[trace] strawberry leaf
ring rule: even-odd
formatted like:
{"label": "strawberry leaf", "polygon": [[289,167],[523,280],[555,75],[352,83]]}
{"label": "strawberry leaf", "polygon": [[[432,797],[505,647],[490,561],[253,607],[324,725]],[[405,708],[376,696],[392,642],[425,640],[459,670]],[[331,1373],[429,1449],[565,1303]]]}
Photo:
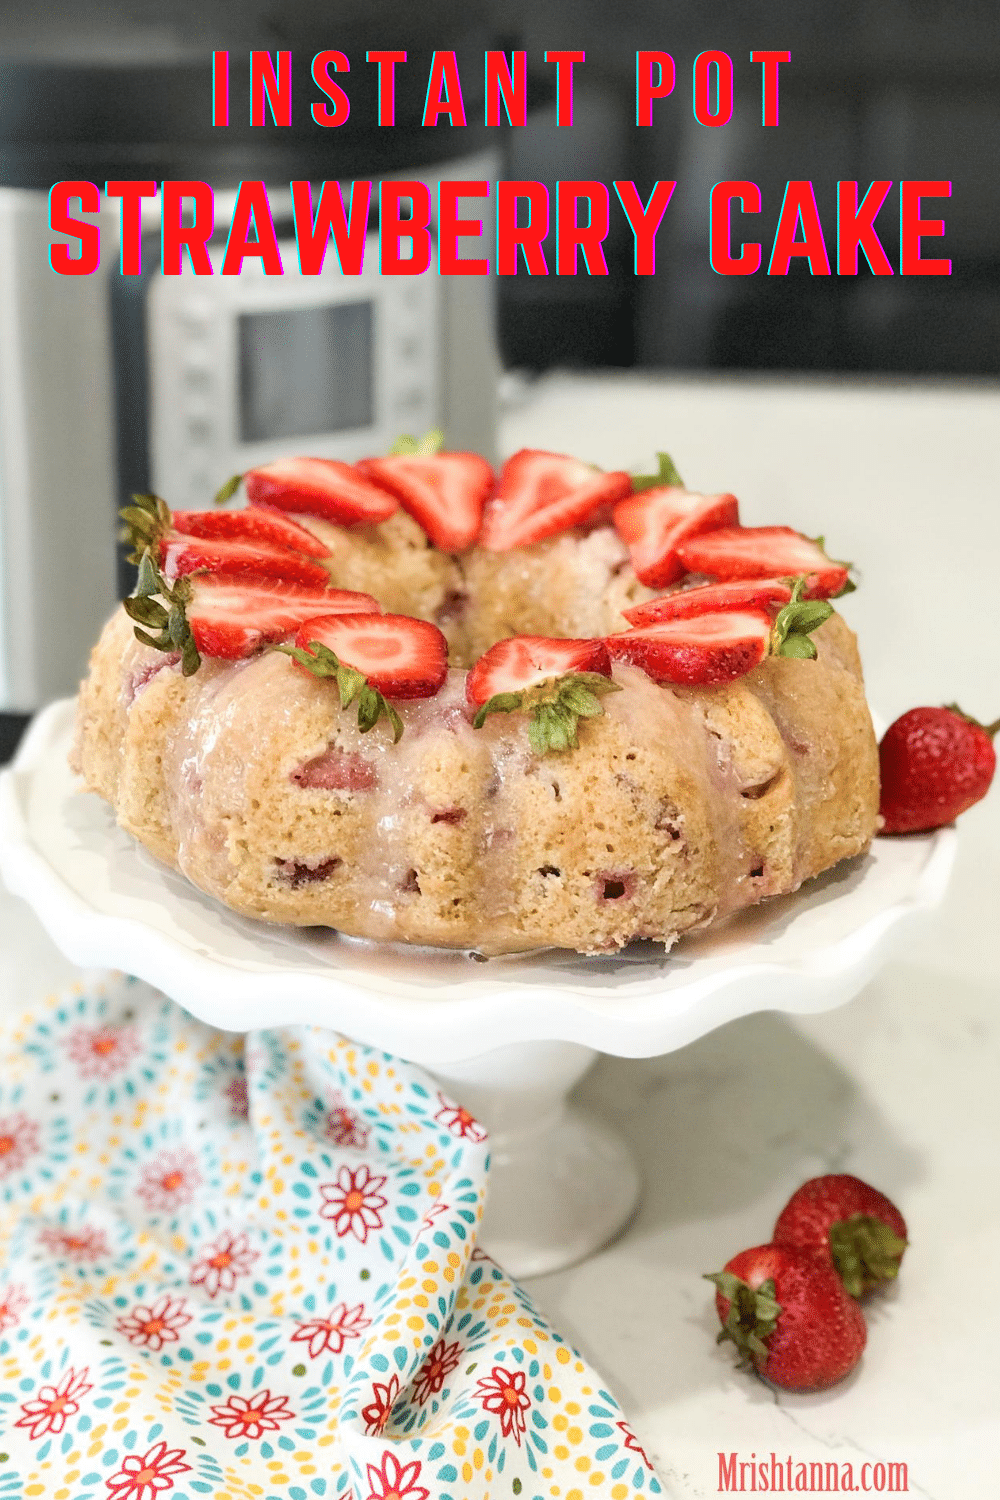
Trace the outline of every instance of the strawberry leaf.
{"label": "strawberry leaf", "polygon": [[794,580],[791,601],[778,613],[771,631],[769,655],[803,659],[815,659],[818,651],[809,636],[833,614],[833,606],[826,600],[804,600],[802,596],[808,583],[808,575],[802,575]]}
{"label": "strawberry leaf", "polygon": [[650,475],[632,476],[633,490],[639,492],[656,487],[673,487],[684,488],[683,481],[670,455],[663,452],[657,452],[658,472]]}
{"label": "strawberry leaf", "polygon": [[156,550],[160,540],[171,528],[171,512],[165,502],[157,495],[133,493],[131,504],[121,509],[118,514],[125,523],[122,533],[122,540],[133,550],[127,555],[130,562],[139,565],[145,552],[151,549]]}
{"label": "strawberry leaf", "polygon": [[876,1217],[857,1213],[830,1226],[829,1240],[832,1259],[848,1293],[857,1298],[866,1290],[884,1281],[894,1279],[898,1273],[900,1260],[909,1242],[897,1235],[889,1226]]}
{"label": "strawberry leaf", "polygon": [[398,713],[382,694],[370,686],[363,674],[356,669],[341,662],[335,653],[321,642],[311,641],[308,650],[295,646],[277,645],[273,649],[291,657],[319,680],[332,680],[336,683],[341,709],[347,709],[357,700],[357,719],[360,733],[369,733],[383,716],[387,719],[393,731],[393,742],[398,743],[404,732],[404,725]]}
{"label": "strawberry leaf", "polygon": [[776,1286],[773,1278],[766,1279],[756,1290],[729,1271],[704,1275],[729,1303],[727,1314],[716,1342],[732,1341],[740,1352],[741,1362],[750,1364],[765,1363],[769,1352],[767,1342],[775,1331],[778,1319],[783,1309],[776,1299]]}
{"label": "strawberry leaf", "polygon": [[[154,649],[170,653],[181,653],[182,676],[191,676],[199,669],[201,661],[187,617],[186,608],[191,596],[191,583],[185,578],[178,579],[171,588],[156,566],[151,551],[147,548],[138,560],[139,566],[136,590],[133,596],[122,601],[125,611],[136,624],[134,628],[135,637],[143,644]],[[147,626],[158,631],[155,637],[139,626]],[[135,500],[156,500],[156,497],[140,497]]]}
{"label": "strawberry leaf", "polygon": [[225,503],[235,494],[243,480],[243,474],[235,474],[228,478],[214,495],[213,500],[214,505],[221,505]]}
{"label": "strawberry leaf", "polygon": [[535,754],[542,755],[578,748],[577,727],[579,718],[593,718],[604,714],[599,698],[607,693],[620,691],[620,686],[601,673],[571,672],[555,678],[545,679],[524,690],[496,694],[480,707],[473,721],[474,728],[480,729],[492,713],[525,712],[529,714],[528,741]]}
{"label": "strawberry leaf", "polygon": [[403,434],[396,438],[388,451],[390,456],[413,455],[435,455],[444,445],[444,434],[441,429],[432,428],[418,440],[409,434]]}

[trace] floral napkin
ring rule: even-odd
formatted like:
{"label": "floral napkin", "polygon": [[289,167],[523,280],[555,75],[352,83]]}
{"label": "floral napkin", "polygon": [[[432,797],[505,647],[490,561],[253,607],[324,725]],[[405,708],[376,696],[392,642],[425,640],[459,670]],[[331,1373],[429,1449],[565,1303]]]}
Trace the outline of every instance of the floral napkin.
{"label": "floral napkin", "polygon": [[540,1317],[527,1297],[475,1243],[487,1184],[488,1144],[483,1128],[412,1066],[315,1027],[234,1035],[207,1028],[149,986],[121,976],[89,978],[27,1015],[0,1019],[0,1498],[55,1500],[482,1500],[521,1495],[526,1500],[626,1500],[663,1493],[649,1461],[600,1379]]}

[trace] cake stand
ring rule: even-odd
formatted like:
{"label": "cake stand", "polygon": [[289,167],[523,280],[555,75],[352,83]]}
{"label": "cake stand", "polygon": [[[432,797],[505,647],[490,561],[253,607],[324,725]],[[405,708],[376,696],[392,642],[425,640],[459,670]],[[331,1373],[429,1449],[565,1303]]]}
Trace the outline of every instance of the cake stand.
{"label": "cake stand", "polygon": [[793,896],[774,899],[682,941],[668,954],[652,943],[636,943],[615,956],[585,957],[559,950],[488,960],[466,953],[371,944],[324,929],[284,929],[236,916],[160,863],[118,828],[105,802],[80,791],[66,760],[75,704],[62,700],[38,715],[11,769],[0,776],[0,873],[11,891],[27,900],[62,953],[80,965],[121,968],[159,987],[199,1019],[231,1031],[302,1024],[325,1026],[423,1066],[491,1130],[493,1167],[482,1240],[512,1275],[532,1275],[570,1265],[608,1241],[628,1220],[638,1199],[639,1179],[626,1145],[607,1125],[580,1112],[566,1097],[600,1052],[629,1057],[653,1056],[679,1048],[729,1021],[762,1009],[813,1013],[845,1003],[869,981],[908,921],[936,906],[943,896],[954,857],[955,831],[877,842],[871,852],[819,877]]}

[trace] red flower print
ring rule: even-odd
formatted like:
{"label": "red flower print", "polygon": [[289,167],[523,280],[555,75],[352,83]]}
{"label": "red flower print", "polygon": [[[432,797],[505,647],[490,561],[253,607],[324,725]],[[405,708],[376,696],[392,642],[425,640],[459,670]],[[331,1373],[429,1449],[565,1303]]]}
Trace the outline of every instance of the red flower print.
{"label": "red flower print", "polygon": [[71,1034],[66,1043],[67,1052],[76,1065],[80,1077],[86,1080],[110,1077],[124,1069],[142,1050],[137,1030],[129,1026],[103,1026],[96,1028],[79,1027]]}
{"label": "red flower print", "polygon": [[110,1252],[104,1231],[84,1226],[74,1231],[69,1231],[54,1227],[45,1227],[39,1234],[39,1241],[47,1250],[77,1262],[97,1261]]}
{"label": "red flower print", "polygon": [[503,1436],[514,1436],[519,1447],[525,1428],[525,1413],[532,1404],[525,1390],[526,1378],[522,1370],[508,1371],[500,1366],[494,1366],[489,1376],[480,1379],[477,1384],[477,1390],[483,1409],[500,1417]]}
{"label": "red flower print", "polygon": [[47,1433],[60,1434],[63,1430],[67,1419],[79,1410],[79,1398],[92,1389],[92,1384],[85,1380],[90,1368],[85,1367],[78,1373],[70,1367],[56,1385],[40,1386],[36,1398],[21,1404],[22,1417],[13,1425],[27,1429],[32,1440],[36,1440]]}
{"label": "red flower print", "polygon": [[110,1500],[154,1500],[166,1491],[174,1488],[173,1476],[190,1471],[192,1466],[182,1462],[186,1450],[179,1448],[168,1449],[165,1441],[161,1441],[141,1456],[131,1455],[124,1459],[120,1469],[105,1481]]}
{"label": "red flower print", "polygon": [[327,1115],[325,1125],[325,1135],[328,1140],[341,1147],[364,1149],[370,1133],[357,1114],[349,1108],[345,1099],[340,1093],[333,1095],[332,1106]]}
{"label": "red flower print", "polygon": [[385,1175],[373,1175],[367,1166],[363,1165],[353,1172],[345,1165],[340,1168],[336,1183],[321,1184],[320,1192],[325,1201],[319,1211],[321,1217],[334,1221],[335,1234],[342,1238],[351,1233],[363,1244],[366,1240],[370,1229],[382,1228],[383,1219],[378,1211],[386,1206],[388,1200],[378,1192],[387,1180]]}
{"label": "red flower print", "polygon": [[18,1283],[11,1283],[0,1288],[0,1334],[21,1322],[21,1315],[29,1303],[26,1287]]}
{"label": "red flower print", "polygon": [[272,1395],[268,1389],[261,1389],[250,1399],[234,1394],[223,1404],[210,1407],[213,1414],[208,1423],[221,1427],[229,1439],[258,1438],[266,1431],[278,1429],[281,1422],[295,1419],[295,1413],[288,1409],[286,1396]]}
{"label": "red flower print", "polygon": [[442,1106],[433,1118],[445,1125],[453,1136],[467,1138],[475,1142],[482,1142],[488,1139],[488,1132],[465,1108],[449,1101],[439,1092],[438,1097]]}
{"label": "red flower print", "polygon": [[229,1098],[231,1115],[236,1118],[247,1119],[249,1115],[249,1100],[247,1080],[245,1074],[241,1072],[231,1078],[224,1091]]}
{"label": "red flower print", "polygon": [[438,1197],[430,1206],[425,1213],[422,1220],[422,1224],[429,1227],[436,1218],[447,1212],[448,1205]]}
{"label": "red flower print", "polygon": [[0,1118],[0,1179],[20,1169],[29,1158],[39,1150],[38,1125],[22,1112]]}
{"label": "red flower print", "polygon": [[616,1426],[624,1434],[624,1447],[638,1453],[646,1467],[653,1473],[654,1467],[626,1421],[621,1420],[616,1422]]}
{"label": "red flower print", "polygon": [[150,1306],[137,1306],[129,1313],[119,1319],[116,1325],[118,1331],[126,1335],[134,1346],[144,1346],[155,1352],[159,1351],[165,1343],[179,1341],[178,1330],[192,1321],[192,1315],[186,1312],[184,1299],[165,1294]]}
{"label": "red flower print", "polygon": [[360,1333],[371,1325],[371,1320],[364,1316],[364,1305],[360,1303],[350,1310],[345,1303],[339,1303],[332,1310],[328,1319],[318,1318],[306,1323],[302,1323],[292,1335],[291,1342],[307,1342],[309,1358],[314,1358],[326,1350],[336,1354],[341,1353],[348,1339],[360,1337]]}
{"label": "red flower print", "polygon": [[461,1347],[458,1341],[449,1345],[442,1337],[430,1350],[416,1377],[414,1384],[414,1392],[417,1402],[422,1405],[433,1395],[441,1391],[447,1376],[459,1365],[461,1357]]}
{"label": "red flower print", "polygon": [[390,1449],[386,1451],[380,1467],[371,1464],[367,1465],[369,1488],[368,1500],[429,1500],[429,1490],[415,1483],[420,1475],[422,1465],[419,1459],[403,1466]]}
{"label": "red flower print", "polygon": [[189,1280],[192,1285],[201,1285],[209,1296],[214,1298],[220,1290],[229,1291],[234,1289],[237,1279],[250,1273],[259,1253],[250,1248],[246,1234],[224,1231],[216,1240],[203,1249],[191,1268]]}
{"label": "red flower print", "polygon": [[371,1402],[363,1408],[361,1414],[366,1424],[366,1435],[373,1436],[381,1434],[388,1422],[391,1411],[399,1394],[400,1385],[398,1376],[393,1375],[387,1384],[373,1382]]}
{"label": "red flower print", "polygon": [[136,1190],[150,1211],[169,1210],[177,1208],[191,1201],[197,1188],[203,1182],[195,1154],[187,1146],[176,1149],[163,1151],[143,1167]]}

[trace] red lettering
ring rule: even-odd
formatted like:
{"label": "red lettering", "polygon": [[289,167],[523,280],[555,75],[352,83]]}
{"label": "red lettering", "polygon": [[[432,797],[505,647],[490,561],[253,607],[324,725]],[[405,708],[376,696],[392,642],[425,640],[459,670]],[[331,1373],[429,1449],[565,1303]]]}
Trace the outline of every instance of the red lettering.
{"label": "red lettering", "polygon": [[874,220],[881,208],[892,185],[892,181],[877,181],[872,183],[859,204],[857,181],[839,181],[838,186],[838,230],[837,269],[839,275],[856,275],[858,271],[858,250],[862,249],[873,275],[892,275],[893,271],[874,227]]}
{"label": "red lettering", "polygon": [[510,66],[503,51],[487,51],[485,59],[485,122],[487,126],[500,127],[500,102],[502,98],[508,121],[511,126],[526,126],[527,92],[526,51],[512,51]]}
{"label": "red lettering", "polygon": [[[560,181],[557,185],[557,246],[556,255],[558,275],[577,275],[577,250],[582,249],[587,272],[591,275],[608,275],[608,269],[602,246],[609,230],[609,192],[601,181]],[[589,203],[589,222],[583,225],[578,223],[578,204],[581,199]]]}
{"label": "red lettering", "polygon": [[439,189],[438,236],[439,272],[443,275],[468,275],[483,276],[489,273],[489,261],[484,258],[459,258],[457,240],[463,236],[482,236],[482,219],[457,219],[458,199],[468,197],[488,198],[489,184],[485,181],[448,181],[441,181]]}
{"label": "red lettering", "polygon": [[49,223],[53,232],[68,235],[80,242],[80,254],[76,257],[69,256],[69,247],[60,243],[51,243],[49,256],[51,269],[59,275],[90,275],[98,269],[100,260],[100,233],[98,225],[71,218],[68,211],[70,200],[79,200],[81,213],[98,213],[100,208],[100,192],[96,184],[89,181],[69,181],[54,183],[49,196]]}
{"label": "red lettering", "polygon": [[314,103],[311,107],[312,118],[318,125],[329,128],[340,126],[346,123],[350,114],[350,102],[344,90],[329,77],[330,66],[336,71],[350,72],[349,59],[341,52],[333,50],[319,52],[314,58],[311,71],[314,82],[333,104],[332,113],[324,103]]}
{"label": "red lettering", "polygon": [[[161,251],[162,271],[164,275],[181,275],[183,250],[187,249],[194,272],[198,275],[213,275],[213,268],[206,246],[214,231],[214,199],[211,185],[202,181],[165,180],[162,185],[162,244]],[[187,227],[183,226],[183,202],[184,198],[192,198],[194,202],[193,223]]]}
{"label": "red lettering", "polygon": [[[245,258],[260,258],[265,275],[283,275],[283,268],[265,186],[261,180],[249,180],[240,183],[234,209],[221,272],[223,276],[240,275]],[[247,237],[252,223],[256,237],[252,240]]]}
{"label": "red lettering", "polygon": [[[721,51],[707,51],[699,54],[695,61],[693,71],[693,107],[695,118],[703,125],[709,127],[722,127],[730,121],[733,109],[733,65],[729,55]],[[711,109],[712,75],[715,68],[716,100],[716,110]]]}
{"label": "red lettering", "polygon": [[105,188],[106,197],[121,199],[119,240],[120,252],[120,269],[122,275],[139,275],[142,269],[142,197],[156,197],[157,187],[155,181],[120,180],[107,182]]}
{"label": "red lettering", "polygon": [[557,126],[573,126],[573,63],[585,61],[585,51],[546,50],[543,58],[547,62],[555,62],[557,69]]}
{"label": "red lettering", "polygon": [[634,274],[639,275],[655,275],[655,237],[676,185],[675,181],[656,181],[647,204],[644,205],[633,181],[615,181],[614,188],[628,220],[634,236]]}
{"label": "red lettering", "polygon": [[751,54],[751,61],[762,63],[762,126],[779,126],[779,66],[781,62],[790,62],[790,51],[753,50]]}
{"label": "red lettering", "polygon": [[432,59],[422,121],[423,126],[437,125],[440,114],[447,114],[452,126],[463,126],[467,124],[456,57],[454,51],[434,51]]}
{"label": "red lettering", "polygon": [[921,257],[921,238],[926,237],[939,237],[945,234],[945,220],[925,220],[921,218],[921,200],[923,196],[951,198],[951,181],[910,180],[900,182],[900,270],[902,275],[951,275],[951,259],[925,259]]}
{"label": "red lettering", "polygon": [[362,273],[372,185],[370,180],[355,181],[352,185],[349,214],[345,209],[341,184],[335,181],[324,181],[314,218],[312,206],[311,185],[306,179],[291,182],[294,226],[298,248],[300,269],[303,275],[320,275],[331,232],[343,274],[356,276]]}
{"label": "red lettering", "polygon": [[732,201],[738,200],[744,212],[757,213],[761,212],[761,195],[759,187],[754,182],[739,180],[717,182],[712,191],[710,205],[710,263],[717,274],[729,276],[754,274],[761,265],[761,247],[759,243],[743,243],[738,256],[732,255],[731,226]]}
{"label": "red lettering", "polygon": [[251,125],[257,127],[265,126],[265,100],[276,126],[290,126],[292,122],[292,51],[279,51],[277,55],[278,65],[276,70],[270,52],[251,50]]}
{"label": "red lettering", "polygon": [[[662,51],[636,51],[636,126],[651,126],[653,117],[652,100],[669,96],[674,89],[676,73],[674,61],[671,55]],[[654,68],[657,72],[657,80],[653,82]]]}
{"label": "red lettering", "polygon": [[[792,256],[808,258],[811,275],[830,275],[831,271],[815,198],[812,181],[787,182],[767,275],[787,275]],[[803,240],[796,240],[795,235],[799,222],[803,231]]]}
{"label": "red lettering", "polygon": [[[549,201],[547,187],[543,183],[530,180],[503,180],[497,183],[497,272],[501,275],[516,275],[518,270],[518,247],[522,250],[526,269],[529,275],[549,275],[541,243],[548,235],[549,219]],[[526,199],[529,206],[529,217],[527,226],[519,226],[517,222],[518,202]]]}
{"label": "red lettering", "polygon": [[[380,214],[380,271],[382,275],[418,275],[426,271],[430,265],[431,251],[429,227],[431,210],[430,192],[424,183],[416,181],[381,181],[379,192]],[[400,243],[403,236],[411,240],[411,254],[405,258],[400,255]],[[411,206],[411,216],[405,219],[401,218],[401,205],[405,199]]]}
{"label": "red lettering", "polygon": [[213,126],[229,126],[229,51],[213,51],[213,99],[212,120]]}
{"label": "red lettering", "polygon": [[407,61],[407,53],[403,51],[374,50],[366,52],[366,61],[378,64],[378,126],[393,126],[395,122],[395,63]]}

